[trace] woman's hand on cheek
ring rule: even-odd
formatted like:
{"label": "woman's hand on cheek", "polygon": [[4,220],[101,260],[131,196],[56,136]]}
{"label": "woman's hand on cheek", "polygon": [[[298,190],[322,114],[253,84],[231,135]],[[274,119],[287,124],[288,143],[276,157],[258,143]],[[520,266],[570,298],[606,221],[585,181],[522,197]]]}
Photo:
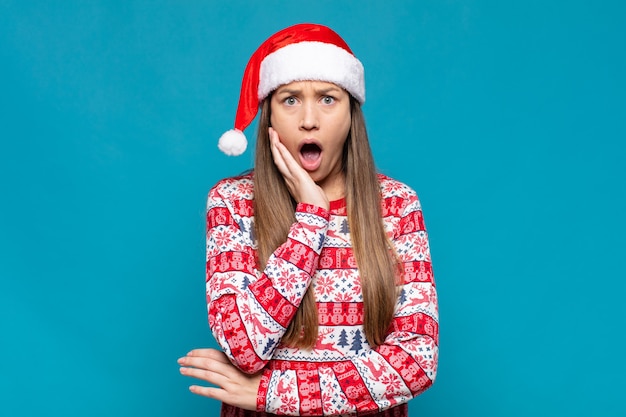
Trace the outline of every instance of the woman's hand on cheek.
{"label": "woman's hand on cheek", "polygon": [[296,201],[300,203],[306,203],[329,209],[329,202],[323,190],[313,181],[308,173],[300,166],[287,149],[280,141],[279,137],[276,131],[270,127],[269,130],[270,144],[274,162],[278,169],[281,173],[291,194]]}
{"label": "woman's hand on cheek", "polygon": [[206,381],[216,387],[208,387],[193,385],[188,388],[192,393],[214,399],[243,409],[256,411],[257,394],[259,387],[262,373],[251,375],[242,372],[231,363],[223,352],[213,349],[197,349],[189,352],[185,357],[179,358],[180,374]]}

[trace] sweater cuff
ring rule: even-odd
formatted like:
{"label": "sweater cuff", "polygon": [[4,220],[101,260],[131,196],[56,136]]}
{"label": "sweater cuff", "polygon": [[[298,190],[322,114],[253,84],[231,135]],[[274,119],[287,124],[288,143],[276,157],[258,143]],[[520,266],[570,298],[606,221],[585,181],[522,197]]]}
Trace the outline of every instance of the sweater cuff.
{"label": "sweater cuff", "polygon": [[298,203],[296,207],[296,213],[311,214],[323,218],[328,221],[330,218],[330,212],[324,208],[314,205],[306,203]]}
{"label": "sweater cuff", "polygon": [[258,391],[257,392],[257,412],[265,412],[266,406],[267,392],[272,372],[267,366],[263,371]]}

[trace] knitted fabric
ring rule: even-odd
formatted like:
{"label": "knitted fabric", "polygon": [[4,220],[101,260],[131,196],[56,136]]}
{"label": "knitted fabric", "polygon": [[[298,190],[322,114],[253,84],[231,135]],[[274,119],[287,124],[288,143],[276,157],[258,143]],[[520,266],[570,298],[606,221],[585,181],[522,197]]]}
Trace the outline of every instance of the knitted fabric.
{"label": "knitted fabric", "polygon": [[[345,200],[332,201],[329,210],[306,204],[298,204],[293,224],[286,240],[270,257],[263,272],[257,269],[255,237],[253,233],[253,180],[251,175],[223,180],[210,190],[207,206],[207,278],[206,282],[209,322],[213,335],[230,360],[246,373],[263,372],[257,400],[257,410],[278,415],[347,415],[375,413],[390,409],[390,415],[407,410],[405,406],[395,409],[431,386],[436,376],[438,353],[438,315],[437,296],[432,271],[429,245],[419,201],[414,191],[398,181],[379,174],[382,197],[383,224],[403,268],[403,284],[399,289],[396,313],[384,343],[374,349],[367,343],[363,329],[363,303],[358,271],[351,247]],[[281,339],[308,288],[314,291],[319,314],[319,333],[316,345],[311,351],[281,345]],[[239,415],[233,407],[225,406],[222,415]]]}

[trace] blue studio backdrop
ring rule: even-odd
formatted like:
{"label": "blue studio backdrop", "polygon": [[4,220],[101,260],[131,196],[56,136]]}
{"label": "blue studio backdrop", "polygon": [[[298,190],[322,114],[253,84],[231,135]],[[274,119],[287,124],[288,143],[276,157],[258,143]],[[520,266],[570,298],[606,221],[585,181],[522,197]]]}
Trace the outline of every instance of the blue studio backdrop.
{"label": "blue studio backdrop", "polygon": [[366,68],[367,100],[364,110],[379,170],[412,186],[421,197],[430,238],[441,309],[440,368],[434,387],[410,403],[411,416],[624,416],[624,265],[626,150],[626,3],[619,1],[318,1],[18,1],[0,0],[0,416],[215,416],[220,404],[188,393],[189,380],[179,375],[176,359],[194,347],[215,346],[207,325],[204,289],[204,208],[207,191],[219,178],[239,174],[252,166],[252,151],[232,159],[216,149],[217,138],[233,124],[243,70],[251,53],[269,34],[297,22],[329,24],[345,38]]}

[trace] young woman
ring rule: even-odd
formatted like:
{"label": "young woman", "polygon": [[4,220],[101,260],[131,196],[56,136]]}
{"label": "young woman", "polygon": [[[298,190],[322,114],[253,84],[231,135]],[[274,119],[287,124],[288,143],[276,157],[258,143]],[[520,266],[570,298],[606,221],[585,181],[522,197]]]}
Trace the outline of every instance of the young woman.
{"label": "young woman", "polygon": [[407,401],[430,387],[436,377],[438,352],[438,311],[429,250],[420,204],[414,190],[395,180],[376,173],[360,106],[365,100],[363,68],[346,43],[333,31],[321,25],[304,24],[286,28],[266,40],[252,57],[245,71],[235,128],[220,139],[220,149],[229,154],[242,154],[246,143],[242,133],[261,108],[254,171],[248,175],[222,180],[210,190],[207,208],[207,296],[210,327],[222,350],[195,349],[179,360],[182,374],[209,382],[213,387],[191,386],[191,392],[222,401],[222,416],[311,415],[354,415],[407,416]]}

